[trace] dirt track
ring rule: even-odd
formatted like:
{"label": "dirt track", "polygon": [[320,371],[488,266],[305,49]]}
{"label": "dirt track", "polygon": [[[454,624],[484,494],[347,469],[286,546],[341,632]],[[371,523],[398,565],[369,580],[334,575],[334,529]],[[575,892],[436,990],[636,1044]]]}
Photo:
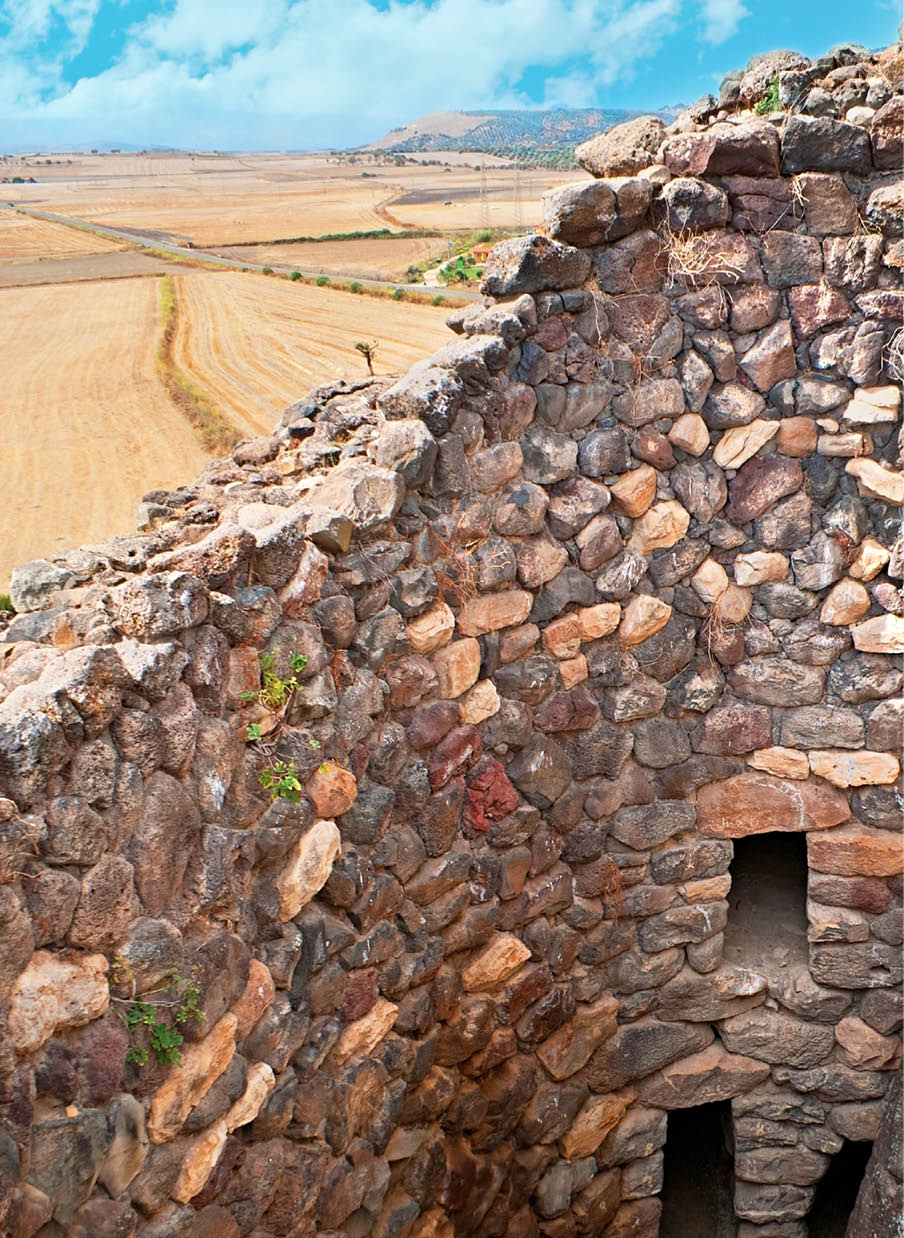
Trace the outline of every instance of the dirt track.
{"label": "dirt track", "polygon": [[321,382],[346,377],[359,379],[366,374],[365,362],[353,347],[358,340],[378,340],[376,372],[401,371],[453,338],[443,322],[448,309],[378,299],[238,272],[192,272],[176,277],[179,326],[172,356],[179,368],[247,434],[271,432],[282,409]]}
{"label": "dirt track", "polygon": [[133,532],[136,500],[150,488],[183,483],[201,471],[205,457],[189,425],[171,404],[157,377],[155,361],[159,332],[158,279],[124,279],[115,281],[4,290],[0,296],[0,312],[6,325],[0,339],[0,371],[4,376],[0,410],[4,432],[0,448],[0,465],[4,482],[3,535],[0,547],[0,589],[15,564],[120,532]]}

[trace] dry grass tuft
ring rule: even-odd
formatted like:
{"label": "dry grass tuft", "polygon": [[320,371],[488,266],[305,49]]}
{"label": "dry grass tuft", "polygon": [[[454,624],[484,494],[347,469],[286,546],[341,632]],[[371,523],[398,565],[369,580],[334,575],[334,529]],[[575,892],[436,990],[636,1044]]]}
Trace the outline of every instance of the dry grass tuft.
{"label": "dry grass tuft", "polygon": [[695,290],[716,283],[721,287],[721,280],[731,276],[731,282],[737,282],[743,271],[728,260],[718,240],[708,233],[696,233],[688,231],[675,232],[666,227],[661,234],[662,254],[666,261],[667,278],[669,287],[688,287]]}

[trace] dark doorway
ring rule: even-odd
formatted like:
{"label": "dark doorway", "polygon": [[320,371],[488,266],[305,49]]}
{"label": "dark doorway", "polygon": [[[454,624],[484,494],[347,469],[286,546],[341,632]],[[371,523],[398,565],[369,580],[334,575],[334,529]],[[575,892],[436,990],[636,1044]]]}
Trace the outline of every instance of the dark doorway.
{"label": "dark doorway", "polygon": [[819,1184],[808,1221],[808,1238],[845,1238],[845,1233],[864,1175],[872,1149],[872,1143],[845,1141],[841,1149],[833,1157],[825,1174]]}
{"label": "dark doorway", "polygon": [[734,840],[734,857],[730,867],[731,883],[728,919],[724,934],[724,956],[727,962],[756,970],[768,976],[795,963],[807,961],[807,873],[806,834],[794,832],[770,832]]}
{"label": "dark doorway", "polygon": [[663,1207],[659,1233],[661,1238],[734,1238],[737,1228],[733,1210],[734,1166],[730,1101],[671,1111],[669,1115],[664,1158],[664,1176],[661,1196]]}

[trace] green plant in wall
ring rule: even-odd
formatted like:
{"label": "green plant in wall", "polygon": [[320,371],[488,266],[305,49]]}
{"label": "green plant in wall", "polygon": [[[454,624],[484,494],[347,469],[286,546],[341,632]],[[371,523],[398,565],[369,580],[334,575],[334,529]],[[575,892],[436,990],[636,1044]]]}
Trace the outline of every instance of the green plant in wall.
{"label": "green plant in wall", "polygon": [[759,116],[767,115],[780,110],[779,91],[779,81],[778,77],[774,77],[771,81],[766,91],[762,97],[757,103],[754,108],[755,114]]}
{"label": "green plant in wall", "polygon": [[[261,687],[257,690],[242,693],[242,700],[258,702],[273,712],[279,712],[287,704],[290,697],[299,687],[297,676],[306,668],[309,659],[303,654],[293,652],[290,656],[290,665],[292,673],[287,679],[282,679],[277,670],[277,660],[278,649],[259,653],[259,660],[261,679]],[[246,736],[250,740],[261,738],[258,727],[258,733]]]}
{"label": "green plant in wall", "polygon": [[259,783],[266,789],[271,791],[272,800],[283,799],[296,803],[300,801],[302,788],[294,764],[290,762],[277,761],[262,770],[259,775]]}
{"label": "green plant in wall", "polygon": [[117,955],[112,962],[111,972],[114,983],[131,985],[132,997],[126,999],[114,997],[114,1001],[125,1007],[120,1016],[127,1027],[131,1044],[125,1060],[138,1068],[146,1064],[152,1053],[159,1064],[178,1066],[182,1064],[181,1046],[185,1040],[179,1027],[192,1019],[199,1021],[203,1020],[203,1012],[197,1007],[201,991],[194,978],[183,976],[175,967],[169,971],[165,983],[138,998],[135,994],[134,974],[128,961]]}

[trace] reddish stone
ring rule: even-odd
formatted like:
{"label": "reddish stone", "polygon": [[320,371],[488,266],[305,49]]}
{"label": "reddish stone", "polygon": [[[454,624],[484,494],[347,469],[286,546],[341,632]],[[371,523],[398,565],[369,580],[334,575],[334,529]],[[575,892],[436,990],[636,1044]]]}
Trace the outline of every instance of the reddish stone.
{"label": "reddish stone", "polygon": [[697,825],[699,832],[709,837],[732,838],[772,831],[806,831],[825,830],[850,818],[850,808],[845,796],[839,791],[817,783],[781,779],[765,774],[746,773],[702,786],[697,793]]}
{"label": "reddish stone", "polygon": [[838,289],[822,284],[806,284],[792,287],[788,293],[791,318],[796,336],[800,339],[807,338],[829,325],[847,320],[851,312],[851,307],[843,293]]}
{"label": "reddish stone", "polygon": [[449,733],[436,747],[428,770],[428,774],[431,790],[435,791],[446,785],[451,779],[475,763],[482,754],[482,739],[476,727],[468,725],[457,728]]}
{"label": "reddish stone", "polygon": [[803,471],[798,461],[781,455],[773,455],[762,458],[754,457],[746,462],[729,484],[729,503],[725,513],[729,522],[736,525],[742,525],[760,517],[780,499],[799,490],[803,483]]}
{"label": "reddish stone", "polygon": [[579,686],[569,691],[556,692],[544,702],[534,714],[534,724],[537,729],[548,732],[585,730],[593,726],[600,717],[600,709],[595,699],[587,689]]}
{"label": "reddish stone", "polygon": [[367,969],[357,969],[350,974],[338,1013],[342,1023],[351,1023],[367,1014],[372,1008],[377,998],[378,972],[374,967]]}
{"label": "reddish stone", "polygon": [[697,747],[698,751],[711,754],[734,754],[745,753],[771,745],[772,731],[771,711],[765,706],[734,702],[713,710],[707,715],[702,725],[700,738]]}
{"label": "reddish stone", "polygon": [[459,707],[457,702],[449,701],[440,701],[420,706],[413,714],[407,730],[407,739],[411,746],[417,750],[433,747],[459,722]]}
{"label": "reddish stone", "polygon": [[494,759],[485,758],[481,761],[474,774],[468,781],[466,821],[474,830],[487,831],[491,822],[501,820],[518,807],[518,795],[508,778],[501,763]]}
{"label": "reddish stone", "polygon": [[607,304],[607,313],[613,332],[638,352],[647,352],[669,318],[669,301],[663,295],[640,294],[613,298]]}
{"label": "reddish stone", "polygon": [[846,876],[887,877],[899,875],[904,865],[904,840],[899,832],[873,828],[853,823],[843,828],[832,831],[821,837],[814,835],[808,838],[808,864],[819,872]]}
{"label": "reddish stone", "polygon": [[636,435],[631,448],[633,455],[659,469],[670,469],[675,466],[676,462],[669,439],[660,432],[648,425],[642,427]]}

